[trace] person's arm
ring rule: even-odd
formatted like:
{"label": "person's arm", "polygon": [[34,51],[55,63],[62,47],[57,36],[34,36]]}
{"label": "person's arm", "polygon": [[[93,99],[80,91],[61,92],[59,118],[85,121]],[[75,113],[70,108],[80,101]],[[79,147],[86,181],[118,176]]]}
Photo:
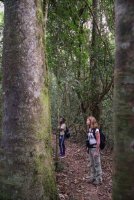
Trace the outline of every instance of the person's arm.
{"label": "person's arm", "polygon": [[59,126],[58,129],[59,131],[63,131],[64,129]]}
{"label": "person's arm", "polygon": [[96,132],[95,135],[96,133],[96,137],[97,147],[96,145],[97,152],[99,152],[100,144],[100,135],[99,130],[98,128]]}
{"label": "person's arm", "polygon": [[66,127],[66,126],[67,125],[63,124],[59,127],[59,131],[65,131]]}

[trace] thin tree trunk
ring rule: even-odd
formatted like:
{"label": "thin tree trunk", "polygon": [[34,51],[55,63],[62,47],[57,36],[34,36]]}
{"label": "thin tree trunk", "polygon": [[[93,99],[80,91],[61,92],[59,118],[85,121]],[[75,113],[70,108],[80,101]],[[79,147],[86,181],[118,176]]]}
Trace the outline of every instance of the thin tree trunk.
{"label": "thin tree trunk", "polygon": [[116,16],[116,56],[115,79],[114,102],[114,129],[115,141],[114,162],[114,168],[113,191],[113,200],[133,200],[134,198],[134,138],[134,1],[127,0],[116,0],[115,8]]}
{"label": "thin tree trunk", "polygon": [[44,51],[45,56],[44,54],[45,58],[45,60],[46,70],[48,67],[47,57],[46,46],[46,36],[47,24],[48,14],[48,10],[49,0],[43,0],[43,7],[44,21],[44,45],[45,53]]}
{"label": "thin tree trunk", "polygon": [[50,134],[50,122],[48,91],[46,82],[44,87],[44,76],[46,80],[47,72],[45,65],[44,55],[43,34],[44,36],[43,27],[43,18],[41,2],[40,0],[23,0],[19,1],[13,0],[11,1],[5,0],[5,20],[4,39],[3,62],[3,91],[4,95],[3,112],[3,125],[2,146],[3,150],[1,155],[0,166],[0,200],[53,200],[57,199],[57,194],[53,169]]}
{"label": "thin tree trunk", "polygon": [[[60,117],[61,106],[60,91],[60,87],[58,83],[57,84],[57,119],[58,123],[56,131],[56,144],[55,142],[56,147],[55,150],[56,148],[55,155],[55,165],[56,171],[58,171],[59,165],[59,157],[58,156],[59,150],[58,146],[59,148],[59,129],[58,129]],[[58,76],[59,78],[59,75]]]}
{"label": "thin tree trunk", "polygon": [[101,104],[102,103],[98,102],[99,96],[99,92],[100,88],[99,83],[99,77],[97,72],[98,64],[97,60],[97,56],[96,52],[98,47],[97,39],[98,35],[98,31],[97,27],[99,20],[98,12],[99,8],[99,0],[93,0],[93,15],[92,30],[92,34],[91,47],[90,63],[91,81],[92,90],[91,95],[91,105],[90,107],[93,117],[94,115],[99,122],[101,109]]}

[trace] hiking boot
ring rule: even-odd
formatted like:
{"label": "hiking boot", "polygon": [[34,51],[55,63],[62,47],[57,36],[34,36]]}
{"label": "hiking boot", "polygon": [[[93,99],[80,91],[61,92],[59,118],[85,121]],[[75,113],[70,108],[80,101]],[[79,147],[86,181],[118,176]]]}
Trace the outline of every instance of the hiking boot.
{"label": "hiking boot", "polygon": [[65,158],[65,153],[64,155],[60,155],[60,158]]}
{"label": "hiking boot", "polygon": [[88,183],[93,183],[95,180],[93,177],[89,176],[85,178],[88,179]]}
{"label": "hiking boot", "polygon": [[94,180],[93,183],[92,181],[93,185],[97,185],[95,186],[100,185],[102,184],[102,181],[100,180]]}

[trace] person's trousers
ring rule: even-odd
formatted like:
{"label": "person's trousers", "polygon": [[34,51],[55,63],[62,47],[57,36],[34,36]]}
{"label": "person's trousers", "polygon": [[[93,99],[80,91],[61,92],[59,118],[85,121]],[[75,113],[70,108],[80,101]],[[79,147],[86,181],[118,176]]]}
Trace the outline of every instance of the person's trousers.
{"label": "person's trousers", "polygon": [[96,156],[93,154],[96,152],[96,148],[90,148],[89,151],[90,167],[90,177],[97,181],[102,181],[102,170],[101,166],[100,153]]}
{"label": "person's trousers", "polygon": [[59,138],[59,143],[60,151],[60,155],[63,156],[65,155],[65,139],[64,135],[60,135]]}

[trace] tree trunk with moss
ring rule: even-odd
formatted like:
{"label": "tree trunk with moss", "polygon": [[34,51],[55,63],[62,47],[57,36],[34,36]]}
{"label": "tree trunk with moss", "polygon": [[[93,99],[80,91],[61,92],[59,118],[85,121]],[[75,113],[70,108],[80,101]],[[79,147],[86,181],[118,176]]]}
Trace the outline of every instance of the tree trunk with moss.
{"label": "tree trunk with moss", "polygon": [[41,0],[20,0],[22,1],[11,0],[13,1],[5,0],[5,20],[4,39],[3,62],[3,117],[3,125],[2,146],[0,164],[0,200],[58,200],[53,167],[51,145],[50,120],[48,90],[47,73],[44,56],[44,38],[43,25],[42,2]]}
{"label": "tree trunk with moss", "polygon": [[116,56],[115,79],[114,102],[114,130],[115,140],[114,163],[114,169],[113,190],[113,200],[128,200],[126,199],[133,200],[134,198],[134,139],[134,22],[133,24],[134,16],[134,1],[116,0],[115,8],[116,18]]}

